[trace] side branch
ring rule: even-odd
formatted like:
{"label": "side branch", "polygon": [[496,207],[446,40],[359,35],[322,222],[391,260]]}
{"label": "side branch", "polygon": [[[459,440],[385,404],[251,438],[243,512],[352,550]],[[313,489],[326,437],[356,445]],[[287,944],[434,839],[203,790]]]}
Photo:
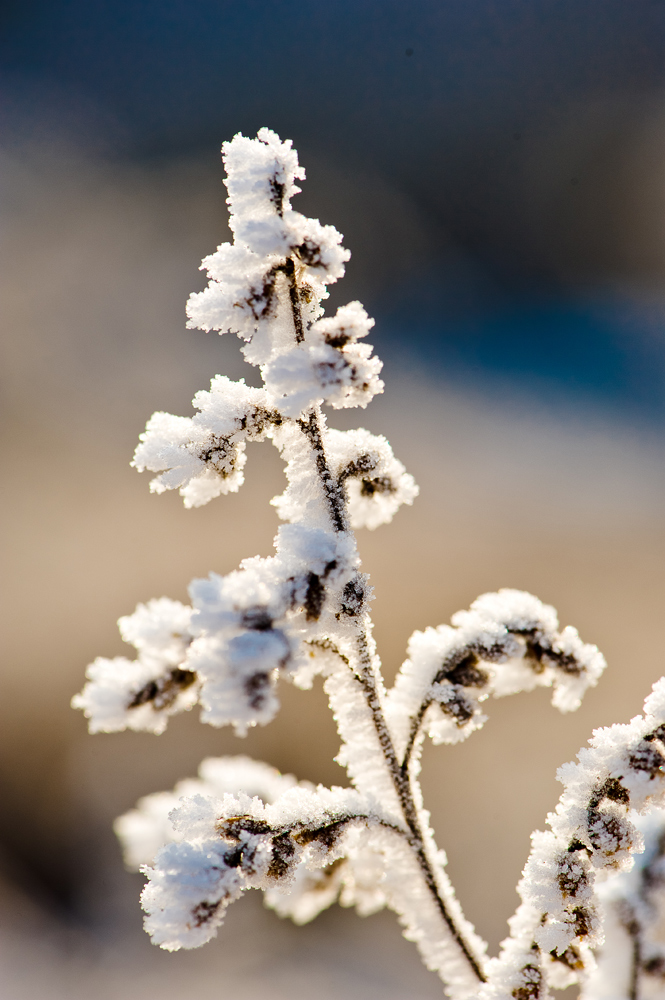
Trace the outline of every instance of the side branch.
{"label": "side branch", "polygon": [[373,673],[366,632],[358,633],[358,648],[361,667],[356,676],[362,686],[373,720],[379,742],[399,799],[405,821],[411,834],[411,844],[426,884],[449,931],[479,982],[487,982],[479,959],[473,952],[457,925],[442,896],[425,848],[425,842],[411,788],[409,774],[400,767],[394,747],[392,738],[382,710]]}
{"label": "side branch", "polygon": [[506,589],[494,594],[483,595],[466,611],[453,616],[453,627],[444,625],[414,633],[409,642],[409,658],[404,664],[388,697],[387,714],[395,733],[402,770],[406,772],[416,749],[423,725],[427,724],[434,742],[456,743],[486,722],[480,704],[490,695],[499,697],[543,686],[554,687],[553,704],[562,711],[575,710],[586,689],[596,683],[605,665],[604,659],[595,646],[583,643],[575,630],[569,627],[559,632],[555,611],[528,594]]}

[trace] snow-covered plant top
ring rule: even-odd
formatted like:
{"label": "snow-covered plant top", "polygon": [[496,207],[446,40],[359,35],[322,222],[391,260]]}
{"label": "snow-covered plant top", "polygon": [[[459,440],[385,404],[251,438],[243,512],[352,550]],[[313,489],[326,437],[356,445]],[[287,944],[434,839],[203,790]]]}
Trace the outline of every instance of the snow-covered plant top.
{"label": "snow-covered plant top", "polygon": [[[172,793],[149,795],[115,824],[129,864],[149,878],[142,897],[147,932],[166,950],[201,946],[216,934],[229,904],[249,888],[262,889],[269,906],[301,923],[336,901],[367,914],[391,906],[430,969],[438,971],[449,996],[533,1000],[547,996],[549,988],[582,981],[585,999],[664,995],[665,953],[650,929],[662,900],[664,814],[636,825],[634,815],[662,805],[665,794],[665,679],[657,683],[641,718],[596,732],[590,747],[558,772],[565,789],[546,833],[536,833],[519,890],[522,899],[498,958],[487,960],[485,944],[465,918],[445,871],[445,855],[435,844],[418,781],[423,740],[456,744],[484,725],[483,703],[489,698],[551,686],[556,709],[573,711],[604,670],[604,657],[569,626],[560,631],[555,611],[527,593],[509,590],[483,595],[448,624],[414,633],[392,690],[385,689],[368,614],[372,588],[361,570],[353,529],[386,524],[402,504],[412,504],[419,490],[384,438],[363,430],[329,430],[321,407],[364,407],[382,390],[381,363],[364,339],[374,324],[358,301],[323,315],[328,284],[342,277],[348,255],[335,228],[304,217],[290,206],[304,173],[290,144],[264,128],[254,140],[238,135],[223,147],[233,241],[202,261],[211,281],[188,301],[189,325],[239,335],[246,360],[261,370],[262,389],[218,375],[194,397],[195,416],[152,415],[134,456],[134,467],[153,472],[152,491],[179,490],[187,507],[198,506],[242,486],[246,441],[270,440],[285,461],[288,486],[273,502],[282,521],[271,558],[246,558],[235,572],[191,582],[189,607],[165,597],[150,601],[119,622],[122,637],[138,651],[135,660],[98,658],[88,669],[86,687],[73,701],[88,716],[91,732],[131,729],[162,733],[171,715],[200,704],[203,723],[233,726],[238,734],[271,721],[278,709],[279,680],[307,688],[322,674],[342,744],[337,760],[347,769],[351,787],[315,787],[243,757],[204,760],[197,779],[181,782]],[[605,923],[620,944],[597,963]],[[652,837],[643,865],[631,872],[632,854],[643,849],[643,836]]]}

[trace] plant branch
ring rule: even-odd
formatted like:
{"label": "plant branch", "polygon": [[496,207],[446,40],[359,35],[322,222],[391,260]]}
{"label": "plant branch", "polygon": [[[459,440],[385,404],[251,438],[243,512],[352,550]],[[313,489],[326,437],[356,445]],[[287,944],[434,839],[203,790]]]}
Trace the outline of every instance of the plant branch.
{"label": "plant branch", "polygon": [[[335,532],[341,532],[347,529],[347,520],[345,512],[345,496],[343,488],[330,470],[323,443],[318,408],[311,409],[307,417],[298,419],[297,423],[308,439],[315,457],[317,472],[323,487]],[[288,258],[284,269],[289,285],[289,297],[294,327],[296,343],[302,343],[304,339],[304,328],[294,262],[292,258]]]}
{"label": "plant branch", "polygon": [[[408,768],[400,767],[391,734],[382,709],[375,681],[365,628],[358,631],[358,648],[360,669],[353,672],[361,685],[371,714],[381,749],[399,799],[405,822],[410,833],[408,840],[421,870],[424,880],[451,935],[459,947],[479,982],[487,981],[480,960],[473,952],[457,925],[440,892],[434,871],[428,858],[411,787],[411,778]],[[313,408],[306,419],[299,419],[298,424],[309,441],[315,456],[317,471],[327,499],[333,526],[336,531],[345,531],[347,525],[346,498],[343,488],[331,472],[325,452],[317,409]],[[290,298],[296,342],[304,340],[303,324],[293,260],[289,258],[290,266],[284,269],[289,281]],[[349,664],[348,658],[342,657]]]}
{"label": "plant branch", "polygon": [[319,419],[317,409],[312,409],[306,419],[302,418],[297,421],[298,425],[309,441],[315,458],[317,470],[329,509],[332,522],[335,532],[342,532],[347,529],[346,504],[344,491],[330,470],[323,444]]}
{"label": "plant branch", "polygon": [[410,774],[400,767],[390,732],[381,707],[373,674],[366,633],[362,631],[358,636],[359,659],[362,665],[357,677],[363,688],[381,747],[399,799],[405,821],[411,834],[411,843],[426,884],[436,903],[439,912],[478,980],[486,983],[486,978],[479,959],[473,952],[455,921],[440,893],[436,878],[427,854],[410,783]]}

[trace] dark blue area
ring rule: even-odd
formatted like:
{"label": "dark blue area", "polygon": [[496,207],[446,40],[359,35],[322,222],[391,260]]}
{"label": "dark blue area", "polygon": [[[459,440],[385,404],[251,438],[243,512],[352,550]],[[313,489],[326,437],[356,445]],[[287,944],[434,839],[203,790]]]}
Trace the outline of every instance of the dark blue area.
{"label": "dark blue area", "polygon": [[665,308],[658,318],[635,303],[616,301],[568,301],[559,299],[530,303],[520,302],[488,315],[453,319],[420,312],[417,306],[408,304],[382,316],[379,305],[377,322],[382,354],[394,365],[408,364],[409,356],[434,379],[471,386],[496,396],[506,393],[535,398],[554,409],[584,404],[619,413],[636,423],[665,424]]}
{"label": "dark blue area", "polygon": [[[627,94],[648,100],[665,84],[665,4],[660,0],[385,0],[342,0],[305,4],[282,0],[26,0],[7,4],[0,14],[0,85],[5,94],[0,109],[4,135],[45,131],[71,116],[71,130],[91,144],[102,134],[115,155],[145,158],[215,148],[239,129],[250,135],[264,123],[293,138],[306,164],[308,155],[383,177],[409,194],[427,219],[475,264],[476,278],[426,289],[413,273],[404,286],[373,303],[384,342],[395,358],[408,349],[444,378],[523,388],[554,398],[587,398],[651,421],[665,419],[663,322],[612,293],[606,299],[571,295],[534,250],[533,231],[543,232],[542,219],[531,216],[527,196],[535,161],[522,151],[528,138],[565,119],[568,107],[585,100],[621,104]],[[557,211],[547,216],[553,242],[559,241]],[[601,146],[601,160],[612,162],[613,148]],[[611,217],[614,205],[607,201],[597,217]]]}
{"label": "dark blue area", "polygon": [[296,4],[287,0],[93,0],[36,0],[7,7],[0,42],[0,66],[5,73],[41,78],[45,83],[84,91],[123,123],[137,148],[169,148],[269,123],[303,141],[332,146],[342,137],[360,133],[382,144],[381,154],[408,160],[445,140],[430,131],[444,126],[472,131],[496,119],[502,108],[513,118],[552,106],[572,93],[618,91],[624,86],[652,87],[665,81],[665,5],[654,0],[505,0],[414,0],[333,0],[325,4]]}

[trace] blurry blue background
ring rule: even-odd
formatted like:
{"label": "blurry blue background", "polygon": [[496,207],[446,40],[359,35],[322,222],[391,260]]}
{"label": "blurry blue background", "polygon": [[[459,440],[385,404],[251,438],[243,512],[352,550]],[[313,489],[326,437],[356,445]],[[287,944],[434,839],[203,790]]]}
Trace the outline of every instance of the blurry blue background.
{"label": "blurry blue background", "polygon": [[[296,4],[282,0],[129,0],[50,2],[28,0],[3,6],[0,53],[4,141],[62,136],[108,157],[145,163],[196,154],[213,163],[222,140],[240,130],[251,135],[264,124],[293,139],[304,163],[317,165],[298,207],[336,205],[335,220],[362,266],[351,265],[343,294],[362,294],[398,350],[405,344],[455,380],[485,382],[487,393],[513,387],[557,405],[572,395],[625,411],[633,420],[661,423],[665,417],[663,309],[665,274],[665,7],[657,0],[417,0],[337,0],[324,4]],[[402,197],[402,218],[395,210],[395,193]]]}

